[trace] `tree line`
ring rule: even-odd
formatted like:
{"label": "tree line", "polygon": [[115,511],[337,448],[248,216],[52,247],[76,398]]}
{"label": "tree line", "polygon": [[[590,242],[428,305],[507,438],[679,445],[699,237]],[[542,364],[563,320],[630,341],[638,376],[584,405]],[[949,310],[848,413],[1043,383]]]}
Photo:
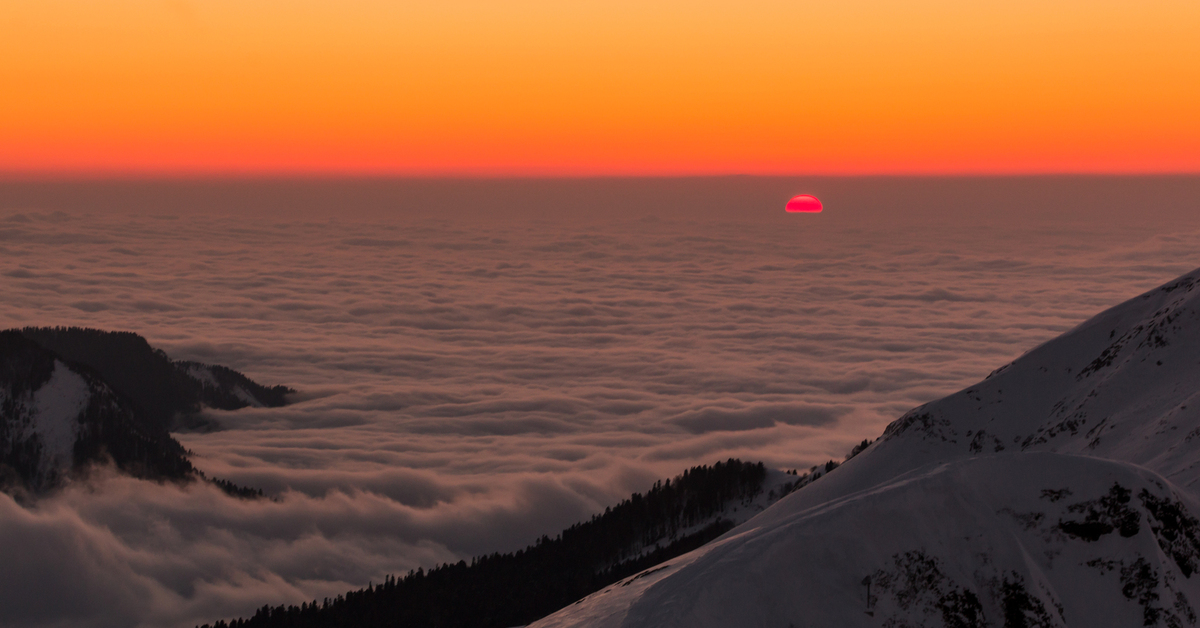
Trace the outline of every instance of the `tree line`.
{"label": "tree line", "polygon": [[586,521],[571,526],[555,537],[543,536],[534,545],[512,553],[495,553],[426,570],[418,569],[400,577],[388,576],[382,582],[332,598],[286,606],[263,606],[252,617],[206,624],[203,628],[366,628],[379,626],[437,628],[502,628],[528,624],[609,585],[709,542],[734,527],[731,521],[720,516],[734,505],[746,504],[761,494],[767,475],[765,465],[732,459],[709,466],[695,466],[672,480],[657,482],[645,495],[638,493]]}

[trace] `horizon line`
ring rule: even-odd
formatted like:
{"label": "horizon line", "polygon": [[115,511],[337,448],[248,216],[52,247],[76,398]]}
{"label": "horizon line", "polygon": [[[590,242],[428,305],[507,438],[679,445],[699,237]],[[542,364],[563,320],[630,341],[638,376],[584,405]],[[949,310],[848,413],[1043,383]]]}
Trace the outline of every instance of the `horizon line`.
{"label": "horizon line", "polygon": [[90,182],[135,183],[140,182],[261,181],[505,181],[536,180],[541,181],[606,180],[698,179],[743,178],[782,179],[810,178],[817,179],[973,179],[1040,178],[1170,178],[1200,177],[1200,170],[1158,171],[996,171],[818,173],[753,173],[743,172],[651,173],[428,173],[321,171],[200,171],[166,172],[153,171],[137,172],[28,172],[0,170],[0,184],[27,183],[83,183]]}

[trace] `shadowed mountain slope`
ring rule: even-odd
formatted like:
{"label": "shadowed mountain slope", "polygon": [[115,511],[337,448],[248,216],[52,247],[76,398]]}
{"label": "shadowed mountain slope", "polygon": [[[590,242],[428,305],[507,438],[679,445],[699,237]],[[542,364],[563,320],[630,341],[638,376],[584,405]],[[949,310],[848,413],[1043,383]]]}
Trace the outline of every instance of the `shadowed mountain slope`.
{"label": "shadowed mountain slope", "polygon": [[741,626],[924,626],[931,627],[1194,626],[1200,601],[1200,484],[1200,270],[1111,309],[1031,351],[972,387],[912,410],[889,426],[880,440],[820,481],[799,489],[757,517],[702,548],[605,589],[534,624],[540,628],[576,626],[642,628]]}
{"label": "shadowed mountain slope", "polygon": [[132,402],[138,420],[145,424],[170,428],[207,426],[197,415],[202,407],[231,410],[252,406],[278,407],[286,404],[286,395],[295,391],[283,386],[266,387],[229,368],[186,361],[172,361],[163,351],[153,348],[143,337],[131,332],[111,332],[87,328],[69,327],[40,328],[28,327],[20,330],[22,334],[68,361],[84,365],[94,370],[114,389]]}
{"label": "shadowed mountain slope", "polygon": [[[172,425],[201,424],[195,417],[203,406],[232,409],[254,405],[280,405],[289,389],[282,387],[266,388],[225,367],[170,361],[163,352],[156,350],[137,334],[73,328],[29,328],[0,332],[0,487],[15,494],[45,492],[91,464],[111,462],[125,473],[148,479],[183,480],[205,476],[188,461],[188,453],[167,431]],[[219,487],[234,495],[246,497],[261,495],[260,491],[239,487],[226,481],[213,480]]]}
{"label": "shadowed mountain slope", "polygon": [[92,462],[110,460],[123,471],[141,477],[160,479],[182,479],[195,473],[184,448],[169,435],[165,427],[139,420],[128,400],[108,386],[93,370],[66,363],[57,355],[15,331],[1,331],[0,336],[0,471],[9,490],[38,492],[56,485],[69,473]]}
{"label": "shadowed mountain slope", "polygon": [[766,470],[762,463],[746,463],[733,459],[710,466],[694,467],[673,480],[658,483],[645,494],[637,494],[587,521],[570,527],[555,538],[543,537],[534,545],[515,553],[483,555],[470,561],[412,572],[401,578],[389,577],[381,584],[319,602],[297,606],[263,607],[251,618],[216,622],[216,628],[352,626],[360,627],[501,628],[528,623],[605,586],[705,544],[755,514],[810,478]]}

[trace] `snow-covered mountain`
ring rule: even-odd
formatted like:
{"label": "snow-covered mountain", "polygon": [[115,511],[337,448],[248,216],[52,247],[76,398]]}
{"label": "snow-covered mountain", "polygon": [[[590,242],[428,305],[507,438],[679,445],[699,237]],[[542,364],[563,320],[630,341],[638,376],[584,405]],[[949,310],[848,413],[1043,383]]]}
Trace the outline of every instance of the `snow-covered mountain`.
{"label": "snow-covered mountain", "polygon": [[671,627],[993,626],[997,627],[1196,626],[1200,601],[1200,331],[1200,269],[1105,312],[1019,358],[972,387],[910,411],[888,427],[881,438],[856,457],[708,545],[612,585],[534,624],[539,627]]}

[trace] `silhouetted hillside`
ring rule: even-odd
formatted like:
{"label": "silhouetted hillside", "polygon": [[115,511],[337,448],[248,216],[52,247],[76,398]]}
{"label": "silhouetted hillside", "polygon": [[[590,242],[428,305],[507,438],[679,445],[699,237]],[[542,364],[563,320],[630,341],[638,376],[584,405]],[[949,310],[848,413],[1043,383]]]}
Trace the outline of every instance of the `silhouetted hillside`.
{"label": "silhouetted hillside", "polygon": [[207,477],[189,463],[187,450],[167,432],[173,422],[194,420],[201,406],[234,409],[251,405],[281,405],[289,388],[264,388],[232,369],[189,362],[173,362],[136,334],[73,328],[29,328],[0,332],[0,489],[18,495],[38,494],[54,487],[66,476],[92,464],[111,462],[124,473],[147,479],[184,481],[207,480],[231,495],[243,498],[262,497],[262,491]]}
{"label": "silhouetted hillside", "polygon": [[421,570],[331,599],[294,606],[263,607],[252,618],[216,622],[215,628],[417,627],[426,628],[500,628],[527,624],[608,585],[705,544],[733,527],[734,523],[723,515],[740,505],[744,507],[761,494],[768,474],[762,463],[746,463],[734,459],[710,466],[696,466],[673,480],[658,483],[644,495],[638,493],[590,520],[565,529],[557,538],[542,537],[535,545],[514,553],[493,554],[425,571]]}
{"label": "silhouetted hillside", "polygon": [[0,331],[0,474],[9,488],[40,490],[53,485],[66,473],[94,461],[109,459],[120,469],[135,476],[158,479],[182,479],[195,473],[183,447],[169,435],[165,427],[138,420],[128,400],[115,392],[95,373],[86,367],[66,363],[54,353],[15,331]]}
{"label": "silhouetted hillside", "polygon": [[28,327],[21,330],[22,334],[68,361],[87,366],[99,374],[112,389],[130,400],[138,421],[146,427],[160,426],[170,429],[181,427],[204,427],[194,419],[202,407],[232,410],[254,405],[276,407],[285,405],[285,394],[295,391],[283,386],[265,387],[229,368],[186,361],[172,361],[163,351],[153,348],[143,337],[131,332],[111,332],[94,329],[73,327],[36,328]]}

